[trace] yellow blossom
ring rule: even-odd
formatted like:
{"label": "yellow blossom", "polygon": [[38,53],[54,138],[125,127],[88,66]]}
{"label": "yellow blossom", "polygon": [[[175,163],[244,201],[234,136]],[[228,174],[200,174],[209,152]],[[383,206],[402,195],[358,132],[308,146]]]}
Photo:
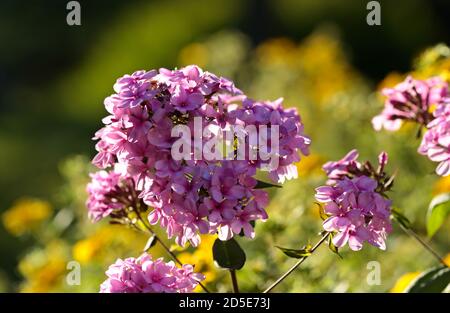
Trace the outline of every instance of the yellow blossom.
{"label": "yellow blossom", "polygon": [[[147,236],[121,225],[102,224],[99,228],[95,229],[94,232],[87,237],[76,242],[72,248],[72,254],[74,259],[82,264],[86,264],[92,262],[108,263],[113,261],[117,258],[131,253],[132,254],[140,253],[146,244]],[[159,248],[156,246],[152,248],[152,254],[158,255],[161,253]]]}
{"label": "yellow blossom", "polygon": [[302,42],[299,47],[297,57],[300,63],[300,70],[305,78],[301,82],[304,86],[305,90],[309,91],[310,95],[314,101],[320,104],[327,102],[332,97],[338,93],[348,90],[360,80],[360,76],[352,66],[347,61],[343,48],[338,40],[331,35],[325,32],[316,32],[311,35]]}
{"label": "yellow blossom", "polygon": [[435,184],[433,190],[433,195],[436,195],[442,193],[450,192],[450,176],[446,176],[439,179]]}
{"label": "yellow blossom", "polygon": [[314,154],[312,154],[304,158],[299,162],[296,163],[297,168],[299,176],[303,177],[316,174],[322,174],[322,165],[323,165],[325,161],[321,156]]}
{"label": "yellow blossom", "polygon": [[269,40],[259,45],[256,51],[257,56],[260,62],[267,65],[276,64],[293,64],[297,59],[297,49],[295,43],[290,40],[286,38],[279,38],[275,39]]}
{"label": "yellow blossom", "polygon": [[15,204],[2,215],[3,224],[8,231],[13,235],[20,236],[26,232],[34,229],[42,223],[52,213],[52,209],[49,203],[38,199],[28,198],[24,198],[18,200]]}
{"label": "yellow blossom", "polygon": [[195,64],[201,67],[205,67],[208,62],[208,51],[207,47],[202,44],[198,43],[192,43],[182,49],[179,55],[179,63],[183,65]]}
{"label": "yellow blossom", "polygon": [[19,264],[19,272],[25,277],[24,282],[21,287],[21,292],[47,292],[56,290],[61,286],[66,270],[67,261],[69,261],[66,252],[66,246],[64,242],[57,240],[53,240],[45,248],[32,251],[21,260]]}
{"label": "yellow blossom", "polygon": [[84,239],[77,242],[75,244],[73,248],[73,253],[74,259],[78,261],[82,264],[88,263],[90,261],[99,253],[102,246],[101,244],[101,240],[96,240],[93,238],[87,238],[89,239]]}
{"label": "yellow blossom", "polygon": [[444,262],[449,268],[450,266],[450,253],[448,253],[444,258]]}
{"label": "yellow blossom", "polygon": [[[184,263],[195,265],[195,271],[202,273],[205,277],[205,283],[208,283],[214,281],[217,275],[217,270],[214,265],[214,262],[212,254],[212,247],[217,236],[207,235],[201,235],[201,244],[192,252],[186,251],[179,254],[178,256],[181,262]],[[196,291],[200,291],[202,287],[197,287]]]}
{"label": "yellow blossom", "polygon": [[421,274],[420,272],[411,272],[403,275],[397,280],[394,286],[390,291],[392,293],[401,293],[405,291],[405,290],[409,285],[417,276]]}
{"label": "yellow blossom", "polygon": [[[390,72],[378,85],[377,89],[380,91],[385,88],[391,88],[400,83],[405,79],[406,75],[402,74],[398,72]],[[383,100],[384,98],[384,97],[380,92],[376,94],[379,95]]]}

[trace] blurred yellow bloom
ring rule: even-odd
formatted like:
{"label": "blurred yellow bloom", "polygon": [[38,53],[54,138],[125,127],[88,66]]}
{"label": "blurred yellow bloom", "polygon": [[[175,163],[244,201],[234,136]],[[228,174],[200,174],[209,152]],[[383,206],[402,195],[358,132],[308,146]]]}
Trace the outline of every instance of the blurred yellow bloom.
{"label": "blurred yellow bloom", "polygon": [[[214,281],[217,275],[217,270],[214,264],[212,253],[212,247],[217,236],[207,235],[201,235],[201,244],[192,252],[186,251],[179,254],[178,256],[181,262],[190,264],[195,265],[195,271],[202,273],[206,277],[204,282],[207,283]],[[196,291],[200,291],[202,287],[198,286]]]}
{"label": "blurred yellow bloom", "polygon": [[90,238],[82,240],[81,240],[75,243],[74,247],[73,248],[73,258],[82,264],[85,264],[89,262],[99,253],[102,246],[102,240],[97,240],[94,238]]}
{"label": "blurred yellow bloom", "polygon": [[444,261],[447,266],[450,267],[450,253],[449,253],[444,257]]}
{"label": "blurred yellow bloom", "polygon": [[417,276],[420,275],[420,272],[411,272],[403,275],[397,280],[394,286],[390,291],[392,293],[402,293]]}
{"label": "blurred yellow bloom", "polygon": [[52,213],[52,209],[49,203],[38,199],[28,198],[24,198],[18,200],[15,204],[2,215],[3,224],[10,233],[14,235],[19,236],[28,231],[34,229],[42,223]]}
{"label": "blurred yellow bloom", "polygon": [[448,82],[450,82],[450,48],[443,44],[439,44],[435,46],[425,50],[417,59],[415,63],[416,71],[413,72],[413,75],[417,76],[417,78],[425,79],[434,76],[438,75]]}
{"label": "blurred yellow bloom", "polygon": [[[117,258],[128,255],[140,254],[146,243],[147,238],[142,234],[121,225],[102,224],[102,225],[86,238],[83,239],[76,242],[72,248],[72,254],[74,259],[82,264],[86,264],[90,262],[97,262],[106,263],[114,261]],[[156,252],[155,256],[157,256],[159,251],[156,245],[152,250],[152,252]]]}
{"label": "blurred yellow bloom", "polygon": [[66,272],[66,265],[68,261],[67,254],[66,255],[67,248],[64,242],[58,240],[54,240],[47,245],[44,249],[34,250],[22,259],[19,264],[19,271],[25,277],[24,282],[21,287],[21,292],[47,292],[56,290],[62,284],[64,276]]}
{"label": "blurred yellow bloom", "polygon": [[[450,83],[450,48],[442,44],[437,45],[424,51],[415,61],[415,70],[405,74],[401,74],[397,72],[393,72],[387,75],[383,81],[378,85],[378,91],[385,87],[392,87],[404,80],[407,75],[411,75],[416,79],[427,79],[434,76],[439,76],[446,81]],[[379,92],[379,96],[382,97],[382,96]]]}
{"label": "blurred yellow bloom", "polygon": [[201,67],[205,67],[208,62],[208,50],[206,46],[202,44],[198,43],[192,43],[182,49],[179,55],[179,63],[182,65],[186,65],[195,64]]}
{"label": "blurred yellow bloom", "polygon": [[325,162],[324,158],[320,156],[315,154],[310,155],[301,159],[301,161],[296,163],[297,168],[299,176],[303,177],[316,174],[323,174],[322,170],[322,166]]}
{"label": "blurred yellow bloom", "polygon": [[[405,78],[407,76],[398,72],[390,72],[378,85],[377,89],[380,91],[385,88],[391,88],[403,81]],[[376,94],[379,95],[384,101],[384,96],[379,92]]]}
{"label": "blurred yellow bloom", "polygon": [[333,36],[325,32],[316,32],[304,40],[298,48],[298,58],[304,78],[303,84],[306,84],[305,90],[309,91],[313,99],[320,104],[325,102],[338,93],[351,89],[360,80],[360,76],[348,62],[340,42]]}
{"label": "blurred yellow bloom", "polygon": [[442,193],[450,192],[450,176],[446,176],[439,179],[435,184],[433,190],[433,195],[436,195]]}
{"label": "blurred yellow bloom", "polygon": [[256,50],[256,54],[258,58],[261,63],[266,65],[277,64],[291,64],[295,63],[298,58],[297,52],[297,48],[294,42],[286,38],[278,38],[269,40],[259,45]]}

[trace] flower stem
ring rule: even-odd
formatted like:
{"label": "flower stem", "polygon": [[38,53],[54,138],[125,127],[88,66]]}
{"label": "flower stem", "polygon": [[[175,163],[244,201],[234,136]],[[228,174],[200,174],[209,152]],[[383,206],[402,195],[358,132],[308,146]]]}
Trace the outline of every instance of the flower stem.
{"label": "flower stem", "polygon": [[239,293],[239,288],[236,274],[236,270],[232,269],[229,270],[230,272],[232,282],[233,290],[234,293]]}
{"label": "flower stem", "polygon": [[426,242],[422,239],[421,240],[420,236],[411,229],[406,227],[400,223],[398,223],[404,232],[415,239],[418,242],[437,260],[442,264],[445,266],[448,266],[440,255]]}
{"label": "flower stem", "polygon": [[[182,266],[183,264],[178,258],[170,249],[160,238],[146,222],[141,216],[139,212],[139,210],[135,209],[138,218],[145,228],[150,234],[154,236],[155,239],[171,257],[175,262]],[[207,293],[211,293],[210,292],[200,281],[199,284],[203,290]]]}
{"label": "flower stem", "polygon": [[[289,275],[309,257],[307,256],[303,256],[305,257],[300,258],[290,269],[279,278],[271,285],[265,290],[264,289],[263,293],[268,293],[284,280]],[[327,232],[314,246],[310,251],[312,253],[327,239],[330,233]]]}

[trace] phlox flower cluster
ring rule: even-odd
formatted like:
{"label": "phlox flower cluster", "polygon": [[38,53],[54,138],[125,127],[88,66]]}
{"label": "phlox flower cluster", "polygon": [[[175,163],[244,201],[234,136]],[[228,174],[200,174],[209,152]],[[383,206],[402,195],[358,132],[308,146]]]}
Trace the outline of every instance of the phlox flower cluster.
{"label": "phlox flower cluster", "polygon": [[201,274],[194,272],[192,265],[185,265],[178,267],[171,261],[166,263],[160,258],[156,260],[152,259],[151,255],[145,253],[137,258],[126,258],[125,260],[119,259],[109,267],[105,274],[109,277],[100,285],[100,293],[183,293],[192,292],[205,277]]}
{"label": "phlox flower cluster", "polygon": [[391,202],[384,195],[388,185],[389,179],[384,172],[384,168],[388,160],[387,153],[380,153],[378,169],[374,169],[369,162],[362,164],[357,161],[358,155],[357,150],[352,150],[340,161],[326,163],[323,167],[329,178],[327,185],[316,188],[316,200],[323,204],[323,209],[328,218],[324,220],[323,225],[325,230],[334,234],[332,240],[333,244],[337,247],[341,247],[348,243],[349,248],[356,251],[362,249],[364,241],[383,250],[386,249],[385,241],[388,233],[391,232],[390,214],[391,210]]}
{"label": "phlox flower cluster", "polygon": [[413,121],[426,128],[421,144],[417,151],[421,154],[425,155],[432,161],[439,163],[436,169],[436,173],[441,176],[446,176],[450,174],[450,125],[449,112],[450,96],[448,90],[448,84],[438,77],[430,78],[426,80],[417,80],[407,76],[407,79],[393,88],[386,88],[381,92],[386,96],[385,107],[381,114],[373,118],[372,122],[375,129],[379,130],[383,128],[392,131],[398,130],[404,120]]}
{"label": "phlox flower cluster", "polygon": [[450,95],[448,95],[447,84],[446,87],[442,92],[444,96],[442,100],[433,112],[434,119],[427,124],[427,131],[425,132],[418,150],[420,154],[426,155],[432,161],[439,163],[436,169],[436,173],[441,176],[448,176],[450,173]]}
{"label": "phlox flower cluster", "polygon": [[[263,125],[267,126],[267,134],[261,134],[268,139],[275,125],[278,129],[278,149],[269,151],[272,158],[276,156],[278,167],[269,169],[269,177],[278,184],[298,176],[294,163],[300,160],[299,152],[307,156],[310,139],[304,135],[302,122],[295,109],[288,110],[283,108],[281,99],[274,101],[255,101],[246,97],[231,81],[202,70],[196,66],[188,66],[177,70],[139,71],[119,78],[114,86],[114,94],[106,98],[104,103],[109,115],[103,119],[104,127],[95,133],[97,155],[92,162],[102,170],[109,170],[111,177],[106,178],[105,171],[95,175],[89,188],[90,198],[88,205],[92,219],[97,220],[120,208],[120,203],[104,201],[104,196],[115,183],[124,180],[133,182],[133,188],[143,202],[153,209],[147,218],[151,224],[158,224],[166,229],[169,238],[174,237],[179,245],[184,246],[188,241],[196,247],[200,242],[200,234],[218,233],[220,240],[227,240],[240,233],[252,238],[254,234],[253,221],[267,219],[266,207],[268,200],[267,192],[257,188],[256,172],[267,167],[268,160],[259,157],[255,159],[249,157],[250,152],[242,159],[210,160],[195,157],[198,147],[198,138],[191,137],[192,158],[179,160],[172,158],[172,147],[178,138],[172,136],[172,129],[179,124],[194,129],[194,119],[200,117],[204,128],[214,133],[219,129],[228,129],[234,126]],[[242,144],[250,151],[259,149],[253,141],[243,138]],[[202,145],[210,138],[204,135]]]}
{"label": "phlox flower cluster", "polygon": [[94,222],[96,222],[107,216],[114,216],[121,217],[125,212],[126,206],[131,203],[132,199],[130,199],[132,195],[131,191],[134,187],[132,180],[128,178],[124,178],[118,173],[114,171],[108,171],[103,170],[90,174],[91,180],[87,186],[88,198],[86,203],[89,218]]}

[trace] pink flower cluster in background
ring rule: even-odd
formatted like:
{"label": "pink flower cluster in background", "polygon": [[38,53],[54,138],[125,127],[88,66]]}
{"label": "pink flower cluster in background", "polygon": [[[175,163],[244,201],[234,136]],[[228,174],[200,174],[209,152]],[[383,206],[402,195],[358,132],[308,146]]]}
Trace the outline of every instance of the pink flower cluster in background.
{"label": "pink flower cluster in background", "polygon": [[381,93],[386,97],[384,109],[381,114],[373,118],[372,122],[375,129],[380,130],[383,128],[390,131],[395,131],[399,129],[404,121],[412,121],[425,126],[431,121],[432,117],[430,110],[432,105],[440,105],[446,100],[447,94],[447,84],[437,77],[435,77],[425,80],[418,80],[414,79],[409,75],[404,81],[392,88],[384,88]]}
{"label": "pink flower cluster in background", "polygon": [[404,120],[408,120],[417,123],[422,127],[426,127],[418,153],[428,156],[431,161],[440,162],[436,169],[436,173],[441,176],[446,176],[450,174],[450,96],[448,92],[448,84],[438,77],[430,78],[426,80],[416,80],[409,76],[404,81],[393,88],[389,88],[383,89],[382,93],[386,96],[385,107],[381,114],[373,118],[372,122],[375,129],[380,130],[384,128],[391,131],[399,130]]}
{"label": "pink flower cluster in background", "polygon": [[119,259],[113,264],[109,268],[106,272],[108,278],[100,285],[100,293],[183,293],[192,292],[205,277],[201,274],[194,272],[192,265],[184,265],[181,267],[176,267],[173,261],[166,263],[161,258],[153,261],[151,255],[145,253],[137,258],[127,258],[124,260]]}
{"label": "pink flower cluster in background", "polygon": [[357,251],[363,247],[363,243],[366,242],[383,250],[386,248],[385,242],[387,234],[391,231],[390,215],[392,202],[384,197],[384,187],[388,178],[384,172],[384,168],[388,160],[387,153],[380,153],[378,168],[374,169],[369,162],[363,164],[357,161],[358,155],[357,150],[352,150],[340,161],[326,163],[323,167],[329,178],[327,185],[316,188],[316,200],[324,204],[324,211],[329,217],[323,222],[323,226],[326,231],[335,233],[332,240],[335,247],[341,247],[348,243],[350,249]]}
{"label": "pink flower cluster in background", "polygon": [[[270,170],[269,176],[273,181],[281,183],[288,179],[297,178],[297,169],[293,163],[300,160],[299,152],[307,155],[310,140],[303,132],[303,124],[295,109],[286,110],[282,106],[282,100],[259,102],[248,98],[228,80],[202,70],[196,66],[188,66],[177,70],[140,71],[119,78],[114,86],[115,93],[105,99],[105,106],[110,115],[103,119],[104,127],[95,134],[97,154],[92,162],[101,169],[114,168],[115,174],[110,174],[115,178],[118,174],[123,179],[129,179],[134,182],[134,188],[141,199],[153,209],[148,218],[151,224],[158,223],[167,230],[168,238],[175,237],[177,244],[184,246],[188,241],[196,247],[200,242],[199,234],[218,233],[221,240],[227,240],[240,233],[252,238],[254,234],[252,221],[267,219],[265,208],[268,202],[268,196],[266,192],[256,188],[255,172],[266,166],[269,161],[261,158],[254,160],[247,158],[240,160],[216,160],[208,161],[204,158],[185,160],[174,160],[170,150],[177,139],[171,136],[172,129],[179,124],[194,128],[194,118],[201,117],[205,128],[213,130],[219,128],[224,129],[234,125],[266,125],[269,135],[273,125],[279,128],[279,150],[270,152],[277,157],[279,166]],[[90,198],[88,207],[94,220],[107,216],[109,212],[118,208],[119,204],[114,203],[108,208],[108,201],[104,201],[102,196],[110,191],[112,180],[107,183],[92,182],[89,188]],[[251,150],[253,143],[246,139],[245,144]],[[196,138],[191,138],[192,147],[196,148]],[[95,174],[94,181],[106,174]],[[208,140],[207,136],[201,139],[203,143]],[[106,190],[99,190],[103,185]]]}

